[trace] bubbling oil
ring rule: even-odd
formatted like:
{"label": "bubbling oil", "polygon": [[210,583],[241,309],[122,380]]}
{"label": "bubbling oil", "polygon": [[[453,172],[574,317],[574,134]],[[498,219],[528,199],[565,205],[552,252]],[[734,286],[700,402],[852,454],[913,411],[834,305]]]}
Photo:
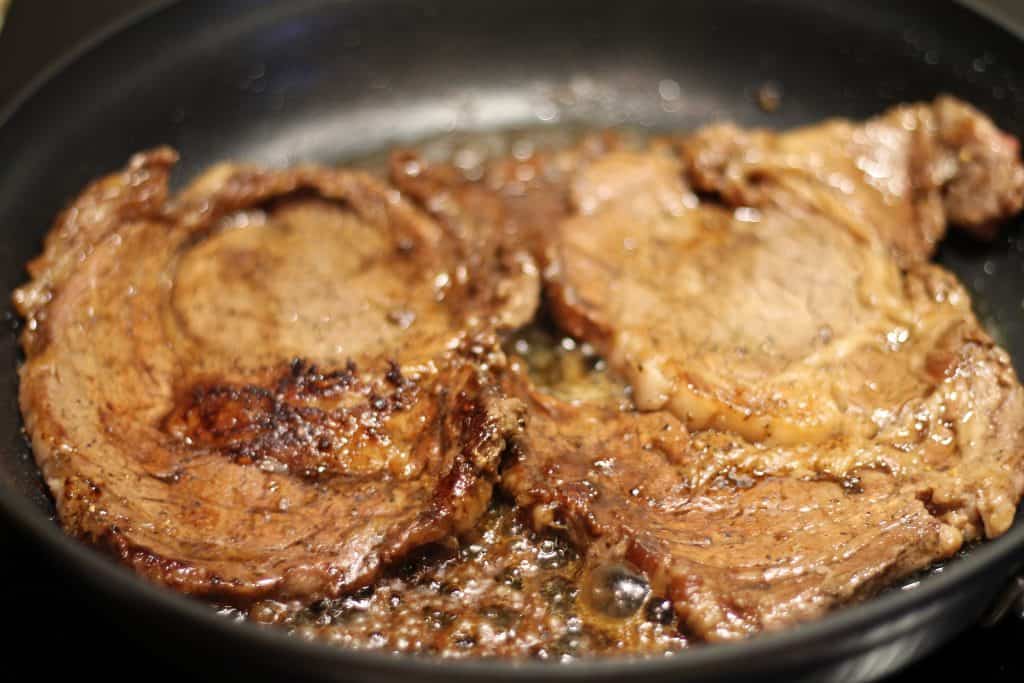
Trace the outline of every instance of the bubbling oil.
{"label": "bubbling oil", "polygon": [[[624,655],[647,657],[668,655],[686,647],[687,642],[678,629],[675,616],[663,598],[653,597],[639,574],[611,567],[592,568],[561,535],[533,533],[509,500],[497,499],[474,531],[450,545],[428,547],[374,583],[341,599],[323,601],[305,608],[267,600],[249,609],[249,620],[282,627],[296,637],[354,649],[453,658],[502,658],[570,661],[582,657]],[[224,614],[245,617],[237,611],[223,609]]]}

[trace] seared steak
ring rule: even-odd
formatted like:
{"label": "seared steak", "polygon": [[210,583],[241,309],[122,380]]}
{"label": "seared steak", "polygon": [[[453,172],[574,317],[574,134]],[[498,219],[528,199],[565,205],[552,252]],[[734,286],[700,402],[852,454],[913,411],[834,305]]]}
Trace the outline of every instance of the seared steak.
{"label": "seared steak", "polygon": [[[988,235],[992,222],[1020,209],[1022,174],[1015,143],[963,104],[942,99],[934,105],[902,108],[860,127],[843,122],[776,136],[718,127],[681,140],[682,159],[663,146],[644,153],[613,153],[584,165],[572,182],[574,212],[551,234],[548,269],[554,313],[560,324],[607,353],[611,365],[629,379],[642,414],[589,403],[563,403],[520,381],[514,391],[528,404],[528,423],[501,482],[541,527],[564,528],[600,562],[628,558],[669,596],[694,637],[731,638],[809,618],[954,552],[964,540],[997,536],[1009,528],[1024,487],[1024,395],[1006,354],[984,333],[970,309],[970,298],[953,276],[926,261],[949,218]],[[977,204],[968,206],[959,182],[973,185]],[[864,160],[870,154],[888,159],[888,172]],[[887,173],[894,183],[879,190],[874,182]]]}
{"label": "seared steak", "polygon": [[[1006,355],[982,329],[957,278],[928,261],[949,222],[985,237],[1024,204],[1024,176],[1017,143],[964,103],[944,97],[934,103],[900,107],[863,124],[838,120],[781,134],[720,125],[635,148],[608,134],[567,149],[499,159],[470,170],[398,151],[389,169],[396,190],[363,173],[306,167],[277,172],[227,165],[213,169],[172,199],[166,187],[174,153],[158,149],[92,186],[62,215],[14,300],[26,319],[21,405],[35,451],[67,530],[110,549],[139,572],[180,590],[243,605],[272,622],[372,583],[386,566],[422,547],[468,533],[480,520],[498,482],[540,532],[564,532],[584,553],[558,569],[557,603],[508,593],[549,582],[521,538],[505,548],[491,522],[479,527],[468,549],[435,575],[463,578],[439,601],[421,596],[405,607],[460,604],[493,609],[483,580],[504,585],[503,602],[530,613],[437,617],[451,648],[486,636],[494,624],[522,642],[493,650],[556,652],[580,630],[566,621],[565,600],[580,598],[580,616],[633,639],[644,619],[682,626],[688,640],[728,640],[810,619],[954,553],[966,541],[1000,535],[1009,527],[1024,489],[1024,392]],[[531,377],[501,349],[529,349],[528,334],[510,342],[507,333],[534,319],[543,281],[552,322],[575,337],[589,360]],[[642,571],[652,590],[633,591],[630,605],[603,605],[605,577],[622,568]],[[365,624],[397,623],[399,641],[433,627],[406,611]],[[562,633],[549,651],[540,633]],[[401,585],[400,571],[379,585]]]}
{"label": "seared steak", "polygon": [[[1002,502],[993,529],[1006,529],[1021,482],[1017,468],[1020,390],[1005,354],[994,346],[971,313],[968,296],[954,279],[935,266],[920,264],[903,273],[884,249],[860,240],[826,213],[795,206],[785,212],[768,206],[753,216],[714,204],[674,205],[670,202],[687,196],[679,164],[669,156],[620,154],[607,157],[582,172],[579,186],[589,185],[604,197],[602,207],[566,219],[556,239],[553,291],[556,317],[573,333],[596,344],[631,382],[640,409],[669,409],[694,430],[717,429],[772,446],[806,447],[816,458],[836,440],[875,441],[917,425],[915,433],[954,435],[957,416],[965,416],[979,432],[964,445],[961,457],[986,459],[1013,454],[995,488]],[[1010,405],[1001,418],[981,425],[969,403],[995,395],[992,407]],[[843,459],[848,466],[878,459],[877,455]],[[803,463],[788,456],[779,460],[790,468]],[[629,187],[615,200],[616,180]],[[966,397],[957,385],[966,382],[973,384]]]}
{"label": "seared steak", "polygon": [[[583,169],[574,183],[575,214],[563,223],[552,243],[552,291],[557,319],[577,336],[596,342],[635,387],[637,403],[643,410],[667,406],[693,428],[718,427],[772,443],[818,442],[855,429],[870,432],[879,413],[923,393],[929,384],[909,357],[927,355],[934,338],[962,316],[955,301],[911,303],[908,293],[917,274],[903,276],[892,251],[911,268],[928,254],[945,224],[936,218],[942,185],[909,184],[907,168],[890,159],[884,171],[868,158],[888,154],[901,135],[911,141],[907,111],[899,110],[859,128],[841,122],[785,135],[755,134],[764,142],[747,147],[742,132],[726,137],[721,129],[706,131],[680,144],[693,162],[690,168],[670,154],[614,154]],[[1003,164],[984,158],[995,175],[1016,178],[1004,197],[979,196],[979,201],[996,213],[975,212],[974,222],[998,220],[1020,204],[1024,177],[1012,146],[999,137],[986,146]],[[949,157],[972,159],[969,145],[958,155],[944,153],[931,164],[946,169],[948,187],[977,172],[966,160],[960,169]],[[700,179],[700,190],[721,189],[727,204],[700,201],[683,179],[687,173]],[[893,178],[882,192],[875,187],[881,175]],[[919,129],[930,109],[915,110]],[[904,232],[919,246],[915,251],[905,246]],[[712,146],[715,137],[740,144]],[[973,128],[990,133],[991,125],[982,121]],[[895,129],[888,137],[875,129],[884,126]],[[877,136],[887,143],[866,147]]]}
{"label": "seared steak", "polygon": [[168,199],[167,176],[176,157],[165,149],[137,156],[126,170],[95,183],[60,217],[16,302],[28,321],[23,339],[27,360],[21,371],[21,405],[36,454],[66,530],[111,549],[144,575],[184,591],[240,603],[264,596],[309,600],[334,595],[372,580],[382,566],[416,547],[471,528],[487,506],[506,436],[518,427],[517,407],[502,400],[494,377],[504,360],[494,344],[495,331],[524,322],[534,313],[537,273],[527,259],[490,261],[487,273],[464,267],[466,247],[380,182],[363,174],[314,168],[275,172],[225,166],[209,172],[174,201]]}
{"label": "seared steak", "polygon": [[[703,177],[701,190],[711,190],[713,175],[698,163],[690,168],[670,153],[612,154],[582,170],[574,185],[575,214],[563,222],[552,243],[552,288],[555,317],[575,334],[598,345],[631,383],[640,409],[669,409],[693,429],[721,429],[755,442],[778,446],[826,445],[837,440],[874,443],[913,427],[917,433],[947,434],[927,447],[934,450],[969,427],[973,437],[956,446],[960,458],[995,464],[998,472],[978,474],[987,484],[964,500],[968,527],[981,520],[995,534],[1008,526],[1022,483],[1019,465],[1020,389],[1007,358],[980,329],[959,283],[936,267],[921,263],[931,246],[913,252],[894,236],[899,221],[910,220],[909,201],[928,204],[941,201],[940,186],[913,186],[896,179],[883,200],[865,166],[878,176],[884,172],[866,162],[867,142],[880,136],[889,145],[906,133],[910,111],[922,128],[932,109],[897,110],[860,128],[838,123],[773,138],[757,133],[772,150],[789,146],[806,152],[777,152],[780,160],[749,172],[756,182],[743,180],[744,164],[770,157],[754,144],[745,157],[736,147],[737,161],[706,165],[727,169],[718,176],[726,201],[742,198],[745,187],[758,203],[753,206],[700,201],[683,180],[687,173]],[[1001,178],[1014,178],[1004,197],[978,196],[985,208],[971,214],[974,224],[991,222],[1019,205],[1021,169],[1014,148],[984,120],[971,126],[997,161],[963,148],[945,182],[946,187],[975,172],[969,162],[980,159]],[[680,143],[692,159],[709,160],[712,130]],[[905,229],[933,236],[912,242],[930,244],[943,225],[922,226],[935,215],[917,210],[922,222],[905,222]],[[970,403],[979,399],[1000,407],[1000,419],[981,419]],[[889,137],[876,130],[894,120],[901,123]],[[836,163],[823,151],[844,149],[853,160],[835,152]],[[890,161],[891,177],[908,171]],[[845,457],[843,470],[866,459]],[[933,107],[938,113],[956,105],[941,101]],[[951,163],[944,147],[940,167]],[[971,212],[960,206],[955,214],[964,218]],[[996,179],[993,192],[1009,185]],[[970,382],[968,395],[956,384]],[[891,204],[893,218],[881,210]]]}
{"label": "seared steak", "polygon": [[[570,212],[570,185],[580,167],[624,145],[615,133],[593,134],[566,149],[541,149],[521,158],[513,155],[483,161],[479,167],[468,171],[450,163],[431,163],[412,150],[397,150],[391,155],[390,178],[401,191],[454,233],[465,239],[482,241],[486,245],[499,241],[508,250],[525,249],[531,252],[537,262],[541,262],[548,236]],[[494,254],[493,247],[477,250],[483,254]]]}
{"label": "seared steak", "polygon": [[730,124],[713,125],[679,141],[694,187],[704,191],[720,193],[730,206],[774,206],[784,210],[797,206],[824,213],[865,239],[876,239],[888,244],[900,264],[906,266],[928,259],[950,222],[984,237],[991,236],[1002,220],[1019,212],[1024,204],[1024,170],[1019,161],[1019,141],[997,129],[988,118],[965,103],[950,97],[939,97],[934,103],[901,106],[862,124],[839,119],[781,134],[758,130],[747,131]]}
{"label": "seared steak", "polygon": [[519,447],[519,458],[503,473],[503,483],[523,506],[532,507],[534,525],[567,527],[576,543],[590,548],[590,564],[598,568],[625,559],[646,573],[654,590],[670,597],[689,635],[706,640],[727,639],[784,626],[819,615],[833,605],[866,594],[893,579],[948,556],[959,547],[959,534],[931,516],[921,501],[900,494],[891,477],[870,470],[844,482],[771,477],[756,478],[734,470],[708,487],[695,487],[688,475],[702,451],[688,449],[684,429],[669,413],[627,413],[559,403],[546,396],[531,401],[530,427]]}
{"label": "seared steak", "polygon": [[711,431],[689,437],[684,426],[670,412],[626,412],[605,403],[564,403],[520,380],[514,390],[528,405],[528,428],[516,439],[511,462],[502,470],[502,485],[522,507],[531,510],[535,528],[564,528],[577,545],[588,549],[588,565],[595,571],[625,560],[645,573],[654,591],[671,599],[688,636],[704,640],[723,640],[779,628],[820,615],[834,605],[865,595],[900,577],[951,555],[961,546],[961,531],[935,518],[923,502],[900,485],[899,478],[867,467],[848,471],[843,480],[822,474],[805,478],[778,476],[760,470],[762,457],[787,458],[792,453],[760,453],[733,437]]}
{"label": "seared steak", "polygon": [[[566,405],[519,382],[516,392],[528,403],[528,429],[517,441],[515,462],[503,472],[503,484],[524,507],[532,507],[537,526],[563,526],[597,558],[629,559],[671,598],[683,623],[700,639],[731,638],[809,618],[954,552],[965,539],[1001,535],[1010,525],[1024,486],[1024,395],[1007,357],[979,327],[965,291],[948,272],[924,262],[944,229],[946,215],[979,230],[1020,207],[1022,174],[1014,144],[964,105],[941,99],[935,106],[902,108],[860,127],[842,121],[779,136],[718,126],[681,140],[682,159],[663,146],[644,153],[612,153],[583,167],[571,184],[574,211],[553,234],[549,249],[552,302],[556,319],[577,336],[594,343],[631,383],[640,414],[589,404]],[[959,182],[978,187],[977,204],[968,208]],[[700,199],[685,178],[718,198]]]}

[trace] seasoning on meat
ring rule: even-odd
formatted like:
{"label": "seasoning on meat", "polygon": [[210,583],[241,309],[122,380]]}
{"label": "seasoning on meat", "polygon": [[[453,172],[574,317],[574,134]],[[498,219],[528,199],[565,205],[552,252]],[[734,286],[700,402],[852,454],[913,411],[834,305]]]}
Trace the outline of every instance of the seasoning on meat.
{"label": "seasoning on meat", "polygon": [[166,185],[175,155],[162,149],[136,157],[125,171],[94,183],[60,218],[14,301],[26,319],[20,400],[35,452],[66,530],[109,549],[141,573],[172,587],[235,606],[226,611],[346,645],[414,653],[566,659],[617,652],[649,655],[790,626],[862,598],[955,553],[963,544],[1007,531],[1024,488],[1024,392],[1006,355],[981,327],[957,278],[928,261],[951,223],[984,238],[1024,204],[1024,175],[1017,142],[963,102],[945,98],[900,107],[863,123],[837,120],[780,134],[716,124],[696,133],[633,144],[623,135],[599,134],[567,148],[513,152],[468,168],[400,150],[390,160],[391,187],[366,173],[309,167],[277,172],[231,165],[217,166],[172,199]]}
{"label": "seasoning on meat", "polygon": [[27,360],[21,371],[21,406],[38,460],[66,530],[110,549],[139,572],[179,590],[241,604],[267,596],[309,601],[364,585],[413,548],[469,530],[487,508],[506,436],[518,428],[518,408],[502,399],[495,377],[504,361],[494,339],[498,330],[519,325],[533,314],[517,293],[536,291],[536,268],[464,272],[459,242],[381,183],[362,173],[311,168],[275,172],[227,166],[212,170],[175,200],[167,198],[167,176],[176,157],[168,150],[137,156],[126,170],[93,184],[59,219],[40,258],[29,265],[33,280],[17,292],[16,302],[28,321],[23,339]]}
{"label": "seasoning on meat", "polygon": [[[1024,485],[1024,395],[1007,356],[981,328],[971,310],[969,296],[951,274],[926,262],[950,220],[986,237],[994,224],[1020,210],[1024,184],[1017,143],[964,103],[942,97],[933,104],[901,107],[861,125],[839,120],[781,135],[720,125],[640,150],[617,148],[575,159],[574,169],[542,191],[563,193],[565,204],[553,202],[532,233],[556,324],[596,348],[629,383],[639,414],[614,407],[592,393],[576,391],[573,402],[546,396],[527,380],[509,383],[528,408],[526,430],[515,438],[514,457],[502,472],[502,486],[531,512],[536,527],[564,529],[598,562],[627,560],[646,571],[656,588],[671,596],[689,635],[699,639],[731,638],[808,619],[955,552],[964,541],[997,536],[1009,528]],[[476,191],[501,199],[507,191],[494,170]],[[456,200],[468,195],[463,181],[444,191]],[[443,168],[426,171],[443,179]]]}

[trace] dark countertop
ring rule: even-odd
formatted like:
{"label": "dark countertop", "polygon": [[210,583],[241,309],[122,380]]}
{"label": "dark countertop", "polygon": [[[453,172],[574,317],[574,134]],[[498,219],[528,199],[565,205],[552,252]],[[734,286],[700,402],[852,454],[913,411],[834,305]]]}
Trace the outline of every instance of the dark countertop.
{"label": "dark countertop", "polygon": [[[13,658],[36,651],[41,644],[48,644],[49,657],[29,664],[48,680],[97,675],[109,680],[195,677],[193,664],[187,671],[173,661],[173,645],[159,652],[125,645],[123,636],[130,632],[131,624],[117,623],[112,617],[83,599],[80,586],[60,567],[41,557],[29,541],[0,523],[0,543],[5,561],[0,562],[0,585],[8,586],[4,604],[10,622],[17,625],[14,635],[6,637],[8,666]],[[0,35],[0,109],[11,101],[13,95],[50,63],[103,25],[154,3],[154,0],[15,0]],[[929,679],[942,680],[968,663],[973,679],[988,683],[996,681],[1024,681],[1024,662],[1018,649],[1024,644],[1024,619],[1009,618],[993,628],[974,627],[938,653],[891,681],[898,683]],[[1017,0],[1002,0],[998,3],[1010,9]]]}

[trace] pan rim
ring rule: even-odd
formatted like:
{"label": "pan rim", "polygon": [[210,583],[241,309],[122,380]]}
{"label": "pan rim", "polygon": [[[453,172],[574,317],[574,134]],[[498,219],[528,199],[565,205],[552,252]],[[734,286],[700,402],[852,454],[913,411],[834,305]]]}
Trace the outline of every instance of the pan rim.
{"label": "pan rim", "polygon": [[[850,655],[870,649],[879,639],[891,640],[901,634],[893,631],[864,642],[844,639],[873,625],[893,622],[897,616],[933,603],[1005,563],[1024,562],[1024,520],[1018,521],[1005,535],[972,548],[970,555],[950,563],[942,574],[931,577],[912,590],[893,592],[845,607],[813,621],[741,641],[697,646],[671,657],[653,659],[632,657],[588,658],[565,663],[509,660],[456,660],[355,650],[302,640],[277,629],[228,620],[197,599],[151,583],[82,542],[66,534],[51,518],[40,513],[29,501],[0,484],[0,513],[50,558],[64,561],[82,582],[100,587],[103,591],[144,602],[157,614],[166,613],[203,626],[211,633],[279,653],[303,658],[309,666],[330,663],[341,671],[354,663],[383,673],[402,674],[422,673],[426,667],[436,674],[460,679],[487,675],[512,680],[551,678],[571,680],[630,674],[745,672],[750,664],[771,656],[777,661],[798,658],[803,664],[834,660],[840,652]],[[67,68],[110,39],[183,4],[180,0],[157,0],[153,4],[129,14],[78,43],[24,86],[0,112],[0,130],[7,126],[23,106],[41,92]],[[979,0],[958,0],[957,4],[1019,40],[1024,40],[1024,29]],[[808,652],[808,646],[827,643],[831,646]]]}

